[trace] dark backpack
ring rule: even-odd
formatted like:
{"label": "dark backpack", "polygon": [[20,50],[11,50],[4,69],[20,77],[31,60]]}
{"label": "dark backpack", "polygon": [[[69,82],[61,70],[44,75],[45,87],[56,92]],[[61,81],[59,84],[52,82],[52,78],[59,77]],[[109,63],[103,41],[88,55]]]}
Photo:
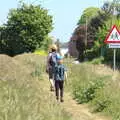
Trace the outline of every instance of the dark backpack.
{"label": "dark backpack", "polygon": [[49,59],[49,62],[50,66],[55,67],[55,66],[57,63],[57,54],[58,53],[54,52],[52,53],[51,54],[51,55]]}

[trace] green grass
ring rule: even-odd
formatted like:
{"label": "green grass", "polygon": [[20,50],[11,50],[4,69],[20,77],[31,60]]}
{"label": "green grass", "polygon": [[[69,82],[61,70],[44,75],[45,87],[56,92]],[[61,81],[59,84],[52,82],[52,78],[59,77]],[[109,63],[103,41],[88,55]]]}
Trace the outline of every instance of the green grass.
{"label": "green grass", "polygon": [[[4,65],[4,69],[0,69],[0,120],[70,120],[70,116],[55,100],[52,94],[51,94],[47,91],[44,88],[44,84],[40,81],[44,80],[43,75],[43,74],[45,67],[45,58],[37,55],[31,54],[23,54],[25,55],[16,56],[15,58],[11,58],[7,56],[0,56],[0,61],[2,68]],[[12,69],[10,68],[13,67]]]}
{"label": "green grass", "polygon": [[93,65],[89,63],[83,63],[78,65],[72,64],[68,64],[68,61],[65,61],[66,65],[68,66],[69,80],[69,85],[70,87],[68,88],[71,92],[73,96],[73,97],[77,102],[81,104],[84,103],[88,103],[92,108],[91,110],[94,112],[100,112],[104,113],[104,114],[112,117],[113,119],[114,120],[120,120],[120,83],[119,79],[120,75],[116,73],[112,73],[114,72],[109,68],[102,65]]}
{"label": "green grass", "polygon": [[[44,89],[44,84],[42,84],[44,80],[45,66],[45,61],[47,57],[33,54],[23,54],[25,55],[20,55],[13,58],[4,55],[0,55],[0,120],[71,120],[70,115],[58,104],[56,102],[53,96]],[[108,115],[113,117],[113,120],[120,120],[120,85],[119,76],[120,78],[119,72],[115,73],[109,68],[105,67],[102,65],[92,65],[87,63],[83,63],[78,65],[72,64],[72,59],[65,59],[65,63],[68,68],[68,81],[67,90],[73,94],[73,98],[79,103],[88,103],[92,108],[92,112],[102,112]]]}
{"label": "green grass", "polygon": [[40,49],[37,50],[33,53],[39,55],[43,56],[47,56],[47,52],[43,50],[38,50]]}

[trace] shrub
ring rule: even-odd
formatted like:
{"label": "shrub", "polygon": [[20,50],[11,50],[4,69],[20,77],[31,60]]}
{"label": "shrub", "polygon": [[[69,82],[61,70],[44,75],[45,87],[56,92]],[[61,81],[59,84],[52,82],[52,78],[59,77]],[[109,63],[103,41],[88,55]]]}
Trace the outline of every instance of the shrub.
{"label": "shrub", "polygon": [[69,67],[68,66],[70,76],[69,79],[69,92],[70,90],[73,94],[74,99],[79,103],[85,103],[89,102],[89,103],[92,107],[92,111],[95,112],[102,112],[109,116],[110,116],[114,119],[112,120],[120,120],[120,83],[119,78],[120,76],[118,71],[117,73],[117,71],[113,73],[111,69],[109,67],[101,66],[99,70],[99,65],[93,65],[86,63],[79,64],[75,65],[76,64],[70,64],[66,63]]}
{"label": "shrub", "polygon": [[98,65],[103,63],[104,59],[104,57],[101,57],[93,59],[90,63]]}
{"label": "shrub", "polygon": [[47,56],[47,52],[43,50],[36,50],[34,53],[38,55],[45,56]]}
{"label": "shrub", "polygon": [[103,89],[102,89],[98,91],[96,91],[96,97],[95,98],[92,102],[92,103],[94,106],[93,112],[101,112],[106,109],[107,109],[110,104],[111,104],[111,100],[109,96],[104,93]]}
{"label": "shrub", "polygon": [[107,114],[112,116],[114,120],[119,120],[120,116],[120,106],[119,108],[120,100],[119,102],[120,96],[119,92],[120,90],[119,85],[119,81],[113,81],[109,79],[109,82],[107,82],[106,86],[102,89],[96,92],[96,96],[94,100],[92,101],[92,105],[94,105],[95,106],[94,111],[99,112],[103,111],[103,112],[107,113]]}
{"label": "shrub", "polygon": [[77,88],[77,85],[73,91],[74,96],[78,103],[85,103],[90,101],[94,99],[92,98],[95,98],[95,94],[96,90],[102,88],[104,85],[103,79],[101,78],[98,79],[98,78],[95,80],[91,81],[83,86],[78,86]]}

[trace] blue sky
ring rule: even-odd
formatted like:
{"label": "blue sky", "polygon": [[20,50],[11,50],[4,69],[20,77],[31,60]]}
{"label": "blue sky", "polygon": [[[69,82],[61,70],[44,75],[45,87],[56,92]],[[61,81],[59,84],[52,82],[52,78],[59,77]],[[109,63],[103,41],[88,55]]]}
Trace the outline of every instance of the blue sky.
{"label": "blue sky", "polygon": [[[52,15],[53,15],[54,27],[53,31],[49,34],[55,37],[60,39],[60,41],[65,42],[69,41],[70,38],[73,32],[80,17],[82,13],[85,8],[93,6],[96,7],[101,7],[103,3],[103,0],[40,0],[42,1],[38,0],[24,0],[28,3],[34,2],[34,4],[38,4],[41,3],[44,8],[50,9],[49,10],[49,14]],[[9,9],[14,8],[16,8],[18,5],[18,0],[2,0],[0,6],[0,24],[4,24],[7,19],[7,15],[9,11]]]}

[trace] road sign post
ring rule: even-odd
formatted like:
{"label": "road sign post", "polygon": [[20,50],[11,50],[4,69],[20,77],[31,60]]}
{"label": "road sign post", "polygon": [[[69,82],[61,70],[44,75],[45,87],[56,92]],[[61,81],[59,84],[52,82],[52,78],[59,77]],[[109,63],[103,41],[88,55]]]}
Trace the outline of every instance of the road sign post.
{"label": "road sign post", "polygon": [[114,64],[113,69],[115,72],[116,68],[116,49],[114,47],[114,51],[113,62],[113,66]]}
{"label": "road sign post", "polygon": [[116,48],[120,48],[120,32],[116,26],[114,25],[111,30],[109,34],[107,36],[104,42],[107,44],[109,44],[109,48],[113,48],[113,54],[114,52],[113,59],[113,69],[115,72],[116,68]]}

